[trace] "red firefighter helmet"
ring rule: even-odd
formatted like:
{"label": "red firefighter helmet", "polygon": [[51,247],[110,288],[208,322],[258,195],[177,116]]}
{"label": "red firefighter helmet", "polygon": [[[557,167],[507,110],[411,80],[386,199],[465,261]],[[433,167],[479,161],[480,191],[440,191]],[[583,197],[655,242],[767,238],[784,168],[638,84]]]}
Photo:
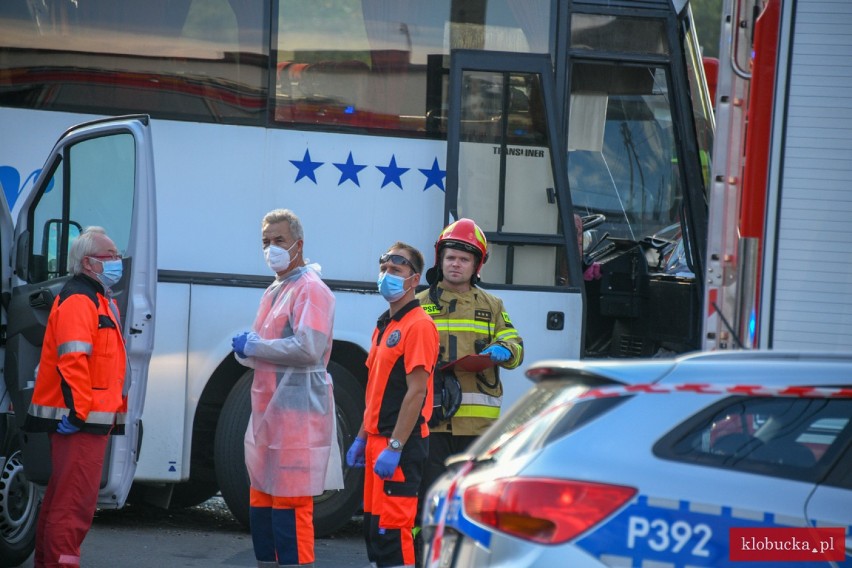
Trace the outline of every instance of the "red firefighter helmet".
{"label": "red firefighter helmet", "polygon": [[427,272],[427,281],[431,283],[439,281],[443,278],[440,267],[441,251],[445,248],[451,248],[468,252],[473,254],[476,260],[476,267],[470,283],[475,284],[479,279],[479,274],[482,267],[488,258],[487,241],[483,232],[472,219],[462,218],[445,227],[435,244],[435,266]]}

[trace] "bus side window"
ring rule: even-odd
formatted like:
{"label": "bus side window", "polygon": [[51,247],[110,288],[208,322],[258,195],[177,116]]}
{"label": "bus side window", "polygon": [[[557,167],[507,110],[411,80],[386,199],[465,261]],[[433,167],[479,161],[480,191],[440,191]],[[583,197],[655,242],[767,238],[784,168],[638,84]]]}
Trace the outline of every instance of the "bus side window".
{"label": "bus side window", "polygon": [[[326,3],[297,0],[279,0],[277,44],[272,48],[279,76],[274,118],[283,122],[390,129],[415,135],[426,134],[442,138],[446,132],[446,84],[444,80],[450,51],[457,48],[510,51],[522,53],[547,51],[550,5],[549,0],[492,0],[470,4],[441,0],[340,0],[334,3],[335,10],[329,11]],[[512,89],[512,104],[522,121],[511,125],[519,134],[518,144],[535,144],[537,131],[531,124],[532,110],[527,100],[530,96],[527,86],[519,84]],[[495,114],[488,85],[478,84],[469,87],[480,91],[482,107],[468,109],[472,120],[477,120],[481,139],[494,138],[493,129],[499,129],[500,115]],[[310,75],[323,75],[314,81]]]}
{"label": "bus side window", "polygon": [[276,110],[276,120],[284,120],[313,122],[330,113],[340,113],[339,121],[350,122],[347,117],[354,119],[356,114],[365,108],[368,98],[369,67],[361,60],[332,61],[305,62],[287,61],[278,64],[278,95],[280,103]]}

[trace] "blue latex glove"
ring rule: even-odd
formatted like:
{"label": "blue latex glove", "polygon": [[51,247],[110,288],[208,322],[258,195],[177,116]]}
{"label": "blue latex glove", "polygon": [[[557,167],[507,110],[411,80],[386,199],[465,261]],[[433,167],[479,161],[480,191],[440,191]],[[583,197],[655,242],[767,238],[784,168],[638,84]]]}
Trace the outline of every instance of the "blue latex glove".
{"label": "blue latex glove", "polygon": [[80,428],[74,425],[69,421],[67,416],[63,416],[60,422],[58,423],[56,431],[61,434],[67,435],[79,432]]}
{"label": "blue latex glove", "polygon": [[234,351],[238,356],[242,358],[246,358],[245,349],[248,336],[250,332],[243,332],[232,337],[232,347]]}
{"label": "blue latex glove", "polygon": [[381,478],[386,480],[392,478],[395,470],[399,463],[401,455],[401,451],[395,451],[388,448],[382,451],[376,461],[374,472]]}
{"label": "blue latex glove", "polygon": [[349,467],[365,467],[365,450],[366,442],[364,438],[356,437],[346,454],[346,462]]}
{"label": "blue latex glove", "polygon": [[496,344],[488,347],[479,354],[484,355],[489,355],[493,362],[500,363],[508,361],[512,355],[509,349],[498,344]]}

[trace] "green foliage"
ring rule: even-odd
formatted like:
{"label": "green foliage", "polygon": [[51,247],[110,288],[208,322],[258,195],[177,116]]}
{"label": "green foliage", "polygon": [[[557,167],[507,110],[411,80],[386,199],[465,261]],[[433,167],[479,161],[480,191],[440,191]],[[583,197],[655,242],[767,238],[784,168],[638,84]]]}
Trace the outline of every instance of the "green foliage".
{"label": "green foliage", "polygon": [[722,8],[723,0],[691,0],[692,11],[695,23],[698,40],[702,50],[702,55],[712,57],[718,57],[720,36]]}

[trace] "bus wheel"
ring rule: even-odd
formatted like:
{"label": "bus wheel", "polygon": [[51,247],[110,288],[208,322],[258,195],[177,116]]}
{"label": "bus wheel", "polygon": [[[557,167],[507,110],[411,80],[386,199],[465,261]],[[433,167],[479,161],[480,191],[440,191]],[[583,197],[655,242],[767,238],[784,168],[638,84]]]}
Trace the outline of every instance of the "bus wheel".
{"label": "bus wheel", "polygon": [[245,466],[244,439],[251,411],[251,402],[250,397],[253,372],[249,369],[236,383],[225,401],[217,425],[214,443],[214,457],[216,478],[223,498],[234,516],[244,527],[249,528],[249,477]]}
{"label": "bus wheel", "polygon": [[169,509],[173,510],[187,508],[195,506],[205,502],[218,493],[219,489],[218,484],[215,480],[205,481],[194,481],[190,473],[190,481],[185,483],[175,484],[169,504]]}
{"label": "bus wheel", "polygon": [[337,435],[341,460],[344,472],[344,489],[337,491],[327,491],[315,498],[314,519],[316,537],[326,536],[343,527],[362,506],[364,468],[350,468],[346,465],[345,454],[357,434],[363,419],[365,395],[364,389],[353,375],[342,366],[332,361],[327,365],[333,381],[337,423]]}
{"label": "bus wheel", "polygon": [[25,478],[21,456],[21,452],[14,447],[0,474],[0,566],[5,567],[19,566],[25,562],[34,549],[39,501],[35,486]]}

